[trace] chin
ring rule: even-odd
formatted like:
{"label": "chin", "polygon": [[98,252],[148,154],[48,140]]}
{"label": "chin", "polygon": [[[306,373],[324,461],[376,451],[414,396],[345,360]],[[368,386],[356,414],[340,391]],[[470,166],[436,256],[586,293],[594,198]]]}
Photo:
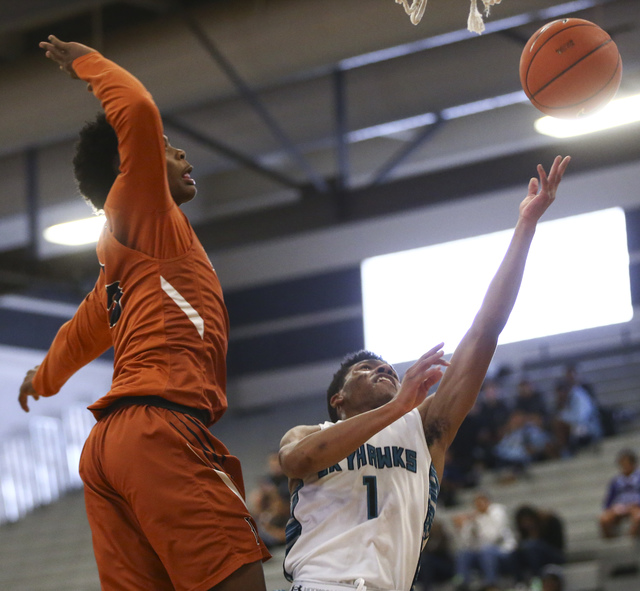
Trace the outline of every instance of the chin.
{"label": "chin", "polygon": [[180,191],[178,195],[173,194],[172,196],[177,205],[180,206],[183,204],[187,203],[194,199],[197,193],[197,191],[194,186],[193,189],[194,190]]}

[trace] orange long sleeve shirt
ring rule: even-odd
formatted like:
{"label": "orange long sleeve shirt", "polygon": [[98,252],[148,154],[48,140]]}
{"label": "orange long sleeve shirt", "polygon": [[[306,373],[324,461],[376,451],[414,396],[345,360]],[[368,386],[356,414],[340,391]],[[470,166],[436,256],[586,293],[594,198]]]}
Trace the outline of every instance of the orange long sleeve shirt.
{"label": "orange long sleeve shirt", "polygon": [[55,395],[71,375],[112,346],[114,350],[114,372],[111,390],[89,407],[98,418],[102,410],[122,396],[156,395],[176,403],[208,411],[213,424],[226,410],[226,358],[229,324],[219,280],[203,248],[186,218],[172,199],[167,182],[165,146],[160,114],[151,96],[136,78],[96,51],[74,60],[73,67],[78,76],[90,83],[118,137],[120,158],[120,172],[105,203],[106,223],[97,245],[100,273],[93,291],[89,293],[71,320],[61,327],[33,381],[34,388],[41,396]]}

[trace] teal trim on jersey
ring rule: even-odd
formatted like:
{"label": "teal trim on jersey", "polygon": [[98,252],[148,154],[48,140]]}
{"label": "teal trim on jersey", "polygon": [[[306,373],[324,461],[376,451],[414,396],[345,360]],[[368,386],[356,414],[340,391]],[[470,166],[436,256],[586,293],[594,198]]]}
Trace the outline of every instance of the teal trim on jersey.
{"label": "teal trim on jersey", "polygon": [[[437,473],[432,463],[430,466],[429,479],[429,500],[426,518],[423,527],[423,532],[420,557],[426,546],[434,519],[436,510],[437,500],[440,490],[440,485]],[[412,588],[416,584],[420,569],[420,558],[418,562],[418,563],[412,584]]]}
{"label": "teal trim on jersey", "polygon": [[[286,526],[285,531],[286,546],[285,555],[285,559],[291,549],[302,533],[302,525],[295,517],[295,509],[299,500],[299,492],[304,485],[304,481],[300,481],[300,484],[296,487],[291,496],[291,504],[290,508],[291,516]],[[283,563],[283,570],[286,581],[293,582],[293,576],[284,569],[284,560]]]}

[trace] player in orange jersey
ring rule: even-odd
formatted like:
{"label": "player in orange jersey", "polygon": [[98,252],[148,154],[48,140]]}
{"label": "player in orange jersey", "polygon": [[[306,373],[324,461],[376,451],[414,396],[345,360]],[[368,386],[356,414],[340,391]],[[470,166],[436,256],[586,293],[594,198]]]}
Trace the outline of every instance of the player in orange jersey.
{"label": "player in orange jersey", "polygon": [[178,206],[195,197],[196,189],[184,152],[172,146],[164,135],[160,114],[150,95],[136,78],[91,48],[52,37],[39,45],[64,72],[87,82],[106,113],[83,129],[73,165],[81,192],[96,209],[104,209],[106,222],[97,246],[100,268],[98,280],[71,320],[61,327],[41,365],[28,373],[20,389],[19,403],[28,412],[28,397],[54,396],[73,373],[114,346],[114,370],[111,390],[89,407],[98,420],[86,443],[80,462],[87,510],[103,590],[264,591],[265,585],[261,562],[269,557],[244,502],[244,487],[239,461],[207,430],[226,411],[226,356],[229,324],[219,281],[200,242]]}

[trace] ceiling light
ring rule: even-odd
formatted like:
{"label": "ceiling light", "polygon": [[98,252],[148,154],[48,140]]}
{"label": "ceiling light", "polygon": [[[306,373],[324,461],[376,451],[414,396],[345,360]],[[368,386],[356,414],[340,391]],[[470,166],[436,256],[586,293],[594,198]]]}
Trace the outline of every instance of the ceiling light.
{"label": "ceiling light", "polygon": [[640,95],[636,95],[621,99],[614,100],[601,110],[591,115],[576,119],[562,119],[546,116],[535,121],[534,126],[539,133],[559,138],[564,138],[587,134],[635,122],[640,121]]}
{"label": "ceiling light", "polygon": [[83,245],[97,242],[101,231],[105,223],[105,219],[104,214],[83,219],[58,224],[51,226],[44,230],[43,235],[46,240],[53,243],[65,245]]}

